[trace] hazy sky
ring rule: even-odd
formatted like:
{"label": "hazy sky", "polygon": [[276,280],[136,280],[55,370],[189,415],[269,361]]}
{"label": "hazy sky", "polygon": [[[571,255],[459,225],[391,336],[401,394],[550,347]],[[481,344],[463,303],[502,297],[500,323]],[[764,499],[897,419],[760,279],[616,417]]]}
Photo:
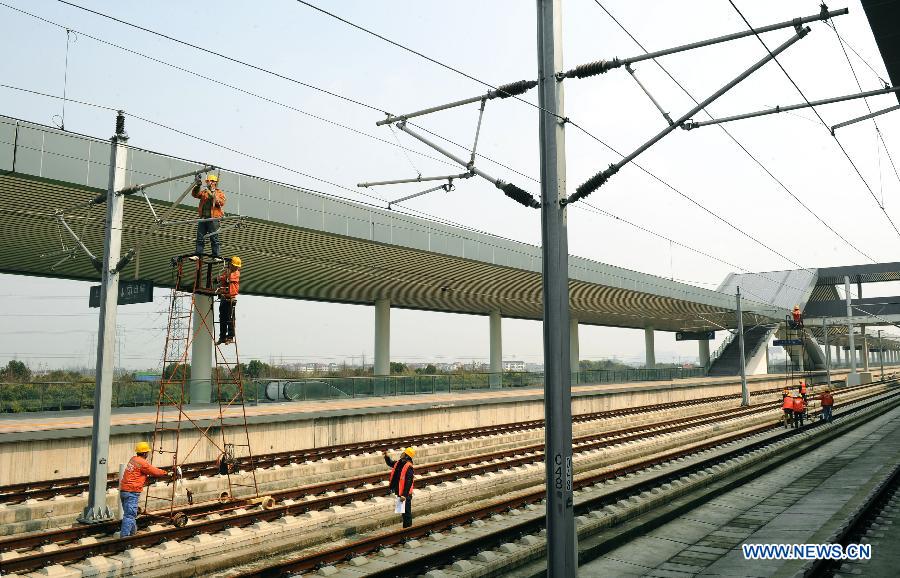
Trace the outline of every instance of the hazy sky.
{"label": "hazy sky", "polygon": [[[594,206],[690,247],[753,271],[852,264],[895,260],[900,241],[877,204],[900,224],[897,199],[900,181],[870,121],[838,130],[838,136],[868,184],[868,189],[814,113],[807,110],[729,124],[728,129],[784,186],[778,184],[717,126],[672,134],[638,159],[639,164],[679,191],[775,249],[766,250],[632,165],[587,200]],[[448,166],[310,116],[314,115],[396,143],[375,111],[246,68],[50,0],[2,0],[65,26],[240,87],[304,111],[306,115],[102,44],[76,32],[70,38],[67,96],[123,109],[352,189],[361,181],[446,173]],[[78,0],[83,5],[244,60],[387,111],[403,112],[480,94],[485,87],[290,0],[259,2],[109,2]],[[430,2],[316,0],[316,4],[494,85],[536,77],[535,2],[528,0]],[[374,308],[243,297],[237,312],[243,357],[290,361],[372,359]],[[0,291],[0,364],[14,356],[34,363],[93,365],[96,311],[87,309],[87,284],[3,275]],[[577,205],[569,211],[570,252],[595,260],[713,288],[734,268]],[[627,154],[665,126],[660,115],[622,68],[592,79],[565,81],[565,115],[619,151]],[[603,4],[649,51],[745,29],[745,25],[727,0],[681,2],[602,0]],[[57,94],[63,93],[66,31],[0,6],[1,83]],[[488,318],[397,310],[392,313],[393,360],[487,359]],[[520,207],[485,181],[470,179],[451,192],[412,200],[405,207],[528,243],[540,244],[539,212]],[[538,194],[537,112],[533,107],[510,99],[488,103],[478,150],[528,177],[480,159],[482,169]],[[810,100],[859,91],[833,30],[820,23],[779,59]],[[374,200],[129,118],[130,144],[369,202]],[[641,51],[593,0],[566,0],[563,11],[564,62],[568,68],[588,61],[638,55]],[[753,37],[660,60],[698,100],[707,96],[766,54]],[[125,365],[151,368],[159,365],[164,331],[162,290],[155,304],[120,308]],[[800,95],[772,62],[708,109],[721,116],[801,101]],[[849,57],[864,90],[879,88],[887,76],[859,1],[849,0],[850,15],[835,19],[839,32],[876,72],[851,52]],[[643,331],[586,327],[581,330],[581,358],[643,359]],[[572,127],[567,130],[568,190],[620,157]],[[0,89],[0,113],[49,125],[61,111],[60,101]],[[740,0],[736,4],[755,26],[819,12],[816,1]],[[504,320],[504,359],[542,360],[540,323]],[[422,125],[466,146],[473,138],[478,108],[474,105],[426,117]],[[693,103],[650,61],[635,66],[639,78],[675,118]],[[69,103],[65,115],[66,129],[106,138],[113,130],[111,114]],[[657,333],[657,360],[697,357],[696,343],[675,344],[673,334]],[[888,149],[900,163],[900,116],[895,112],[877,120]],[[829,125],[868,112],[860,100],[819,109]],[[415,186],[368,191],[387,200],[422,189]],[[772,48],[793,33],[787,29],[763,36]],[[893,95],[869,99],[873,110],[897,103]],[[405,136],[396,136],[408,148],[434,155]],[[858,251],[830,231],[818,218],[840,232]],[[785,188],[816,213],[804,210]]]}

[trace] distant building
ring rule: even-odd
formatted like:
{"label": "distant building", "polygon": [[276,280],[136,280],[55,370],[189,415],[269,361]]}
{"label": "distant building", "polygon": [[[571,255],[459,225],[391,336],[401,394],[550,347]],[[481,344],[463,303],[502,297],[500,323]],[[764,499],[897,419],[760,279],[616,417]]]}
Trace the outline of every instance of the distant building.
{"label": "distant building", "polygon": [[508,361],[502,361],[502,366],[504,371],[521,372],[526,371],[526,365],[525,361],[513,360]]}

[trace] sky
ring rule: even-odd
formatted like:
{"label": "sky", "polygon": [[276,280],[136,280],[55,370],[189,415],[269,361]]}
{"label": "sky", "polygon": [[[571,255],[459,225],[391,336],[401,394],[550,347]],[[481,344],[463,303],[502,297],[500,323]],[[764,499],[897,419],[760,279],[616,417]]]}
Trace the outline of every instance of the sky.
{"label": "sky", "polygon": [[[448,166],[415,141],[375,124],[383,110],[400,113],[482,94],[486,86],[292,0],[245,2],[109,2],[78,0],[79,5],[182,39],[374,107],[370,108],[166,40],[53,0],[1,0],[0,45],[1,83],[118,108],[292,169],[287,170],[130,117],[127,126],[131,144],[377,205],[422,189],[413,186],[358,190],[357,182],[447,173]],[[895,261],[900,238],[879,206],[898,224],[900,180],[892,162],[900,162],[900,115],[879,116],[880,139],[871,120],[838,130],[837,142],[810,109],[727,124],[738,144],[718,126],[675,132],[636,159],[641,168],[630,164],[568,215],[569,248],[573,255],[714,289],[730,273]],[[535,2],[519,0],[437,2],[368,0],[312,1],[317,5],[493,86],[537,76]],[[642,51],[602,8],[607,10],[650,51],[747,29],[729,1],[569,0],[563,6],[562,37],[565,69],[590,61],[639,55]],[[14,357],[42,367],[93,365],[98,313],[87,308],[88,283],[0,275],[0,365]],[[239,303],[238,322],[243,357],[278,362],[372,360],[375,308],[244,296]],[[565,81],[567,178],[568,191],[621,157],[574,125],[626,155],[664,127],[664,120],[624,69],[593,78]],[[853,49],[848,61],[833,30],[822,22],[778,59],[809,100],[859,92],[851,67],[864,91],[879,88],[887,74],[858,0],[829,7],[848,7],[851,14],[835,19],[836,28]],[[488,102],[478,144],[480,168],[538,195],[539,152],[535,90],[519,101],[507,99]],[[514,203],[487,182],[469,178],[450,193],[433,194],[407,202],[401,208],[539,246],[539,213]],[[400,361],[487,360],[487,317],[393,310],[390,357]],[[672,75],[699,100],[708,96],[766,54],[758,39],[752,37],[659,59]],[[157,368],[163,348],[165,292],[158,288],[156,302],[119,308],[122,365],[134,368]],[[772,62],[707,108],[713,115],[723,116],[803,101],[798,91]],[[582,326],[579,345],[582,359],[614,357],[634,363],[644,359],[643,331]],[[46,124],[60,124],[62,102],[0,87],[0,114]],[[541,323],[507,319],[503,323],[503,358],[542,361]],[[734,0],[751,24],[759,26],[819,12],[814,1]],[[694,104],[654,63],[645,61],[634,66],[640,80],[675,119]],[[450,140],[470,147],[477,118],[477,104],[423,117],[420,124]],[[105,138],[113,132],[111,113],[71,102],[65,106],[65,129]],[[675,343],[673,333],[656,333],[657,361],[695,359],[696,343]],[[863,100],[820,107],[819,113],[829,125],[869,112]],[[267,98],[260,99],[163,64],[179,66]],[[898,103],[892,95],[868,98],[872,110]],[[788,39],[792,30],[764,34],[770,48]],[[98,42],[87,35],[154,57],[155,61]],[[55,22],[58,27],[14,11],[11,6]]]}

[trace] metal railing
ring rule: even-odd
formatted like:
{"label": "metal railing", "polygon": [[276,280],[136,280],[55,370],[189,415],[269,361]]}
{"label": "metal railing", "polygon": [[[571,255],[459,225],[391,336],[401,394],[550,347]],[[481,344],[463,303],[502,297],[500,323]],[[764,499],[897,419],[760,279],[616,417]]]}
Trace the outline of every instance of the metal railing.
{"label": "metal railing", "polygon": [[710,356],[709,361],[706,366],[704,370],[708,371],[716,360],[720,357],[725,350],[734,340],[736,336],[736,330],[728,330],[728,335],[722,342],[719,346]]}
{"label": "metal railing", "polygon": [[[311,377],[283,379],[245,379],[245,403],[252,404],[291,401],[302,401],[446,393],[503,388],[538,387],[543,385],[544,375],[540,372],[506,372],[501,374],[491,373],[478,373],[344,377]],[[9,413],[93,409],[94,382],[33,382],[29,383],[0,383],[0,413]],[[659,381],[703,377],[706,373],[703,367],[684,367],[646,369],[640,368],[584,370],[572,376],[572,385]],[[159,392],[159,382],[128,382],[114,382],[112,401],[114,407],[152,406],[156,404]],[[228,399],[235,394],[225,388],[220,395],[224,399]]]}

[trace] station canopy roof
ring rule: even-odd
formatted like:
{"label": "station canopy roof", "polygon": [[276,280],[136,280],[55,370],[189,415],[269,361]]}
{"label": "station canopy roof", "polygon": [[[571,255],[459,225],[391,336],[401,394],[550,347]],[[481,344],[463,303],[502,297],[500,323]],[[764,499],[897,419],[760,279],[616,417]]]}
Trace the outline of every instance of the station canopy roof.
{"label": "station canopy roof", "polygon": [[[542,319],[541,254],[539,247],[329,196],[313,191],[222,169],[219,183],[228,196],[227,211],[248,218],[243,226],[223,233],[223,255],[240,255],[243,261],[242,294],[371,305],[378,298],[389,298],[393,307],[474,314],[498,310],[506,317]],[[109,174],[110,141],[81,135],[0,115],[0,270],[7,273],[96,281],[100,276],[83,254],[53,267],[60,257],[47,255],[73,244],[54,218],[54,211],[79,204],[106,190]],[[583,324],[665,330],[711,330],[736,326],[734,296],[573,256],[569,262],[571,312]],[[138,256],[123,272],[124,279],[152,279],[157,286],[172,286],[171,257],[193,251],[195,228],[191,223],[158,228],[143,196],[126,196],[124,212],[123,253],[147,235]],[[128,146],[127,186],[194,171],[204,165]],[[97,206],[67,215],[67,220],[94,253],[101,257],[105,207]],[[190,184],[190,177],[146,189],[158,215],[167,210]],[[757,322],[762,315],[780,320],[786,311],[749,295],[744,301],[745,323]],[[196,204],[175,206],[173,220],[196,219]]]}

